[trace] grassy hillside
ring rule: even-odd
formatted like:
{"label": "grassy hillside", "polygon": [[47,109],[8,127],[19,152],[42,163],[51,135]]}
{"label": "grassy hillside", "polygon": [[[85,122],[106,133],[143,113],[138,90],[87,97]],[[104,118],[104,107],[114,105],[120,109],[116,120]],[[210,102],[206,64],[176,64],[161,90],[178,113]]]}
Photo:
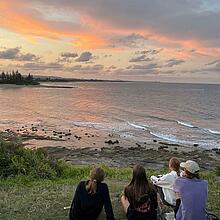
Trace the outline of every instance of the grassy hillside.
{"label": "grassy hillside", "polygon": [[[53,161],[43,150],[28,150],[24,149],[15,143],[0,142],[0,200],[0,219],[55,219],[63,220],[68,219],[68,209],[63,208],[70,206],[76,184],[82,179],[87,179],[92,166],[82,166],[70,165],[61,161]],[[102,165],[106,173],[106,178],[105,182],[109,185],[114,212],[117,219],[125,219],[125,217],[121,210],[119,201],[120,195],[125,185],[129,182],[132,172],[131,168],[113,168]],[[220,217],[220,176],[220,167],[218,166],[215,171],[210,171],[202,172],[202,178],[207,179],[209,183],[209,190],[208,209]],[[146,167],[148,177],[149,175],[165,172],[165,170],[156,171],[150,170]],[[99,219],[105,219],[102,215]]]}

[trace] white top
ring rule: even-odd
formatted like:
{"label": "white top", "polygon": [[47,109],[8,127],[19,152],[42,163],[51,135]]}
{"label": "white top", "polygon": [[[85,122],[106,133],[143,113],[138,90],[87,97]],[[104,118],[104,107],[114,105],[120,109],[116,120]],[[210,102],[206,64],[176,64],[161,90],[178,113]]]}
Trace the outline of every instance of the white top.
{"label": "white top", "polygon": [[176,202],[176,196],[173,187],[173,185],[178,176],[176,171],[171,171],[171,172],[164,175],[160,177],[152,176],[151,175],[151,180],[153,183],[153,184],[158,186],[161,187],[164,194],[164,199],[170,204],[175,206]]}

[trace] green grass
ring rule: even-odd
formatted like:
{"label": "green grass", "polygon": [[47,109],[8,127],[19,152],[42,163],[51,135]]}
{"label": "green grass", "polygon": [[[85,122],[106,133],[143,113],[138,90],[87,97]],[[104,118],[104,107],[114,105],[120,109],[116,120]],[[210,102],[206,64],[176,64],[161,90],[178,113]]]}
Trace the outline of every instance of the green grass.
{"label": "green grass", "polygon": [[[45,179],[33,179],[22,176],[20,176],[13,178],[2,179],[0,182],[0,219],[68,219],[68,210],[64,210],[64,206],[69,206],[71,202],[76,184],[82,179],[87,179],[91,166],[72,166],[68,165],[68,172],[65,172],[65,176],[51,180]],[[128,182],[129,182],[131,174],[131,169],[125,168],[112,168],[103,166],[107,174],[106,183],[109,185],[114,212],[117,219],[125,219],[120,207],[119,199],[121,193]],[[203,178],[207,179],[209,183],[209,190],[208,209],[220,217],[220,203],[219,199],[220,195],[220,181],[214,172],[202,173]],[[103,214],[100,219],[105,219]],[[151,176],[152,171],[147,173]],[[67,173],[71,175],[67,177]]]}
{"label": "green grass", "polygon": [[[55,162],[42,151],[34,151],[26,150],[14,143],[9,143],[1,142],[0,145],[0,203],[0,218],[5,220],[24,219],[36,220],[41,219],[52,219],[63,220],[68,219],[68,208],[66,211],[63,207],[70,206],[75,188],[78,182],[83,179],[85,180],[89,177],[89,172],[93,166],[87,166],[71,165],[61,161]],[[106,177],[105,181],[109,186],[111,198],[116,219],[126,219],[121,209],[119,200],[121,192],[128,182],[129,182],[132,172],[131,168],[115,168],[101,165],[105,171]],[[219,166],[217,166],[215,171],[209,171],[201,173],[202,178],[208,180],[209,188],[208,209],[220,217],[220,185]],[[165,172],[165,170],[156,171],[152,170],[148,170],[146,166],[147,176]],[[104,214],[102,214],[99,219],[105,219]]]}

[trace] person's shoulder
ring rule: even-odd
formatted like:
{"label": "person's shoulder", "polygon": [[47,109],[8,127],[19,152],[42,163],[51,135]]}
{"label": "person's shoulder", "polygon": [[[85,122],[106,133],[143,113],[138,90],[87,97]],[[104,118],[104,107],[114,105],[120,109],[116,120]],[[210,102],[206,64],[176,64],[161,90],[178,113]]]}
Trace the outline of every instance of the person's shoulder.
{"label": "person's shoulder", "polygon": [[79,188],[85,187],[86,183],[86,181],[80,181],[78,185]]}
{"label": "person's shoulder", "polygon": [[168,173],[163,175],[161,178],[161,180],[175,179],[178,177],[177,172],[176,171],[172,171]]}
{"label": "person's shoulder", "polygon": [[175,181],[175,184],[179,184],[180,183],[188,181],[187,180],[187,178],[185,177],[177,177]]}
{"label": "person's shoulder", "polygon": [[172,176],[178,177],[177,172],[173,170],[169,173],[168,174]]}
{"label": "person's shoulder", "polygon": [[106,183],[102,182],[103,183],[99,183],[100,188],[104,189],[108,189],[108,185]]}
{"label": "person's shoulder", "polygon": [[86,183],[86,181],[81,181],[80,180],[79,185],[85,185]]}
{"label": "person's shoulder", "polygon": [[206,180],[200,179],[201,184],[206,185],[208,185],[208,181]]}

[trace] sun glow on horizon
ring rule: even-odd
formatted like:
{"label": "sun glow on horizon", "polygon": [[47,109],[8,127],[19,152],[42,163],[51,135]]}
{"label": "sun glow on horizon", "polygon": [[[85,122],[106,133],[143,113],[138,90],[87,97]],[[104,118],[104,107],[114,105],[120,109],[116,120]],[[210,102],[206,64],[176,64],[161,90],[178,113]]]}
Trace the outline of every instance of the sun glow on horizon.
{"label": "sun glow on horizon", "polygon": [[[48,0],[42,1],[11,0],[0,2],[0,12],[2,16],[0,20],[0,61],[1,69],[19,68],[24,71],[31,71],[35,74],[35,69],[46,75],[53,71],[54,75],[69,76],[81,75],[85,78],[88,76],[96,78],[116,78],[125,79],[134,78],[146,80],[160,77],[180,81],[186,78],[190,79],[197,78],[198,82],[206,75],[212,81],[219,80],[220,63],[219,59],[220,51],[220,39],[215,36],[219,36],[211,21],[208,26],[202,26],[199,22],[203,19],[207,23],[210,15],[210,22],[213,16],[220,16],[218,8],[201,5],[188,2],[183,7],[180,3],[176,3],[167,8],[162,9],[164,2],[160,0],[157,4],[141,1],[132,7],[128,4],[125,11],[122,5],[127,3],[123,0],[119,3],[104,1],[99,5],[86,0],[84,4],[79,2],[62,2],[56,1],[52,3]],[[188,19],[192,19],[191,28],[188,24]],[[187,16],[185,21],[182,16],[185,12]],[[154,10],[155,16],[150,12]],[[133,20],[137,20],[136,26]],[[182,29],[186,29],[185,33]]]}

